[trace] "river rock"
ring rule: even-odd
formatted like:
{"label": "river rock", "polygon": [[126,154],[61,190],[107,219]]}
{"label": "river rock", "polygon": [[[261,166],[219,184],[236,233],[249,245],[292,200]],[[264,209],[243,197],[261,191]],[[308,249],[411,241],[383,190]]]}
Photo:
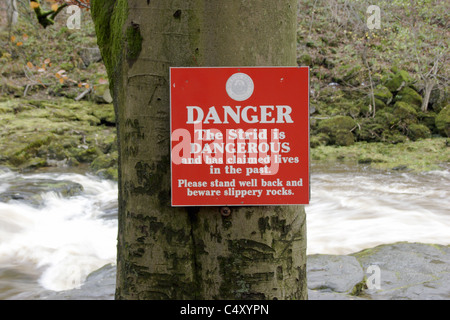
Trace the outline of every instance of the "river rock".
{"label": "river rock", "polygon": [[85,67],[87,67],[91,64],[96,62],[100,62],[102,59],[101,52],[100,54],[100,49],[97,47],[93,47],[91,48],[83,48],[79,50],[79,54],[82,60]]}
{"label": "river rock", "polygon": [[42,194],[50,192],[54,192],[63,197],[68,197],[78,195],[83,192],[83,187],[81,184],[71,181],[62,180],[42,179],[35,178],[31,179],[23,179],[14,181],[5,191],[0,194],[0,202],[8,202],[13,200],[33,206],[37,207],[42,204]]}
{"label": "river rock", "polygon": [[[382,245],[346,256],[340,256],[320,255],[308,256],[308,284],[310,300],[353,300],[357,299],[374,300],[450,300],[450,246],[404,242],[392,244]],[[369,267],[379,268],[379,289],[373,284],[369,289],[367,282],[373,283],[371,278],[376,274]],[[365,277],[360,279],[362,273]],[[354,275],[349,271],[354,270]],[[353,289],[348,288],[354,285]]]}
{"label": "river rock", "polygon": [[31,297],[31,299],[46,300],[114,300],[116,277],[116,265],[108,264],[93,272],[89,275],[84,283],[80,288],[56,292],[50,291],[43,291]]}
{"label": "river rock", "polygon": [[[450,299],[450,246],[402,242],[378,246],[348,255],[333,255],[317,254],[308,256],[307,267],[308,295],[309,300],[445,300]],[[80,288],[59,292],[46,291],[32,297],[33,299],[68,300],[110,300],[114,298],[116,275],[116,267],[112,265],[107,265],[90,274],[85,282]],[[368,288],[367,283],[375,273],[368,267],[375,266],[379,268],[379,288]]]}
{"label": "river rock", "polygon": [[325,255],[313,255],[308,256],[307,265],[308,285],[308,289],[315,290],[320,290],[326,292],[345,293],[349,294],[356,290],[364,278],[364,273],[359,262],[355,257],[351,256]]}
{"label": "river rock", "polygon": [[378,246],[374,248],[361,251],[353,255],[361,264],[363,270],[367,270],[368,266],[375,265],[380,268],[380,288],[367,289],[360,295],[369,299],[374,299],[397,300],[401,299],[414,300],[422,300],[426,299],[435,300],[450,300],[450,246],[414,243],[397,243],[395,244]]}

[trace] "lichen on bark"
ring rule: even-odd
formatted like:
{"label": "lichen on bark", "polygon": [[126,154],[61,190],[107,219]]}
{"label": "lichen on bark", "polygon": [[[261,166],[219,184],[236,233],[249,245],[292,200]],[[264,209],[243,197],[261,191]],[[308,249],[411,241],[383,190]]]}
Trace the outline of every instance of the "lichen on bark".
{"label": "lichen on bark", "polygon": [[113,83],[114,76],[114,72],[118,65],[123,53],[124,25],[128,16],[128,0],[93,0],[91,3],[91,13],[92,17],[95,22],[97,41],[102,54],[103,60],[111,83]]}

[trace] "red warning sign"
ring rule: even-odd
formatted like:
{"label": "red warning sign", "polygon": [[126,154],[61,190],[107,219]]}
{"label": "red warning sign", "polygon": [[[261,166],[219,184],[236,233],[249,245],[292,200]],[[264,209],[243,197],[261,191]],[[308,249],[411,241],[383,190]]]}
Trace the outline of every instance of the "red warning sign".
{"label": "red warning sign", "polygon": [[237,67],[207,68],[171,68],[171,160],[172,206],[232,206],[309,204],[309,69],[301,67]]}

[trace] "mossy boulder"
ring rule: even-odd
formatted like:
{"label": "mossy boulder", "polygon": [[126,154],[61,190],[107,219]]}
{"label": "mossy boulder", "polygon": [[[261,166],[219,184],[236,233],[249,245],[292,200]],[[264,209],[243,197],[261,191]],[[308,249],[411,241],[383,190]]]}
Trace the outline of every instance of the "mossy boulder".
{"label": "mossy boulder", "polygon": [[330,140],[331,140],[329,136],[325,133],[317,133],[319,134],[315,134],[310,137],[310,146],[311,148],[315,148],[322,145],[326,145],[329,144]]}
{"label": "mossy boulder", "polygon": [[438,133],[438,131],[436,127],[435,120],[437,115],[435,112],[431,111],[427,112],[419,112],[418,114],[420,123],[421,123],[428,127],[433,134]]}
{"label": "mossy boulder", "polygon": [[113,167],[118,164],[117,163],[117,152],[116,152],[112,154],[104,154],[99,156],[91,163],[90,168],[94,171],[98,171],[102,169],[105,169]]}
{"label": "mossy boulder", "polygon": [[412,139],[410,140],[416,141],[416,140],[429,138],[431,137],[431,133],[430,129],[426,126],[422,124],[411,124],[408,128],[408,137]]}
{"label": "mossy boulder", "polygon": [[350,131],[356,127],[356,122],[351,117],[347,116],[336,116],[331,118],[322,120],[318,126],[318,132],[326,134],[330,137],[330,143],[340,145],[349,145],[353,144],[354,140],[353,133]]}
{"label": "mossy boulder", "polygon": [[447,105],[446,107],[442,109],[438,115],[436,116],[435,121],[436,127],[440,134],[445,137],[450,137],[450,105]]}
{"label": "mossy boulder", "polygon": [[359,141],[378,142],[382,141],[382,135],[388,128],[386,120],[382,116],[378,115],[374,119],[373,117],[361,119],[360,124],[357,131],[357,137]]}
{"label": "mossy boulder", "polygon": [[409,104],[401,101],[399,101],[395,103],[394,107],[394,111],[393,113],[397,120],[402,121],[412,122],[416,122],[418,114],[415,108]]}
{"label": "mossy boulder", "polygon": [[423,100],[420,94],[410,87],[405,87],[399,91],[395,97],[395,101],[399,101],[407,103],[413,106],[417,109],[415,110],[420,110],[422,103]]}
{"label": "mossy boulder", "polygon": [[400,90],[405,86],[411,83],[412,82],[412,78],[410,76],[406,71],[402,70],[398,70],[386,83],[385,86],[392,92],[396,92]]}
{"label": "mossy boulder", "polygon": [[393,97],[393,95],[389,89],[385,86],[381,85],[378,85],[374,90],[374,96],[376,99],[380,100],[385,103],[383,104],[388,104],[392,101]]}
{"label": "mossy boulder", "polygon": [[335,135],[335,144],[339,146],[348,146],[352,145],[355,141],[355,139],[353,133],[349,131],[345,130],[338,130],[336,134]]}

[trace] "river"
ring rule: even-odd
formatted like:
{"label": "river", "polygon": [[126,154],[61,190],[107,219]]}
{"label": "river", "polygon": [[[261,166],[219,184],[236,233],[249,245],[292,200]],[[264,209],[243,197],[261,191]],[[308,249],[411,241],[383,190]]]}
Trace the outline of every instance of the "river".
{"label": "river", "polygon": [[[117,183],[87,174],[70,172],[51,172],[20,174],[0,168],[0,250],[0,299],[27,299],[44,290],[59,291],[79,287],[88,274],[107,264],[115,264],[117,229]],[[332,166],[314,164],[311,169],[311,203],[306,207],[307,223],[308,254],[347,254],[382,244],[402,241],[450,245],[450,190],[450,172],[448,168],[424,173],[374,171],[363,166],[348,166],[340,163]],[[60,191],[65,189],[65,196],[47,186],[57,185]],[[39,197],[33,197],[33,191],[39,193]],[[76,192],[66,194],[68,189]]]}

